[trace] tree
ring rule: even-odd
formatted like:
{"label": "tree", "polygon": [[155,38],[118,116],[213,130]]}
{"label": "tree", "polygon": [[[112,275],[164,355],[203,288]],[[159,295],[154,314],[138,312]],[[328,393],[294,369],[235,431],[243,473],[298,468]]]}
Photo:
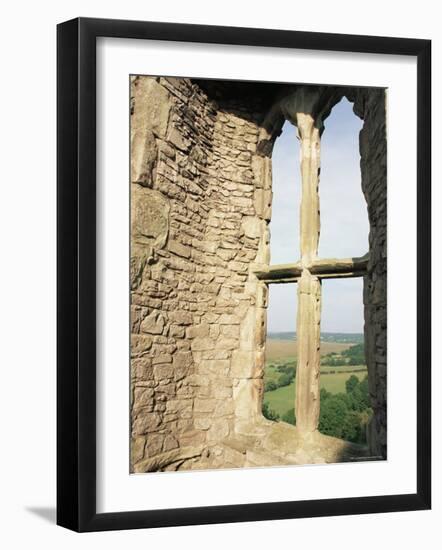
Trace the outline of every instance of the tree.
{"label": "tree", "polygon": [[319,423],[319,431],[325,434],[340,438],[342,437],[342,430],[345,418],[348,410],[344,401],[335,395],[332,395],[321,404]]}
{"label": "tree", "polygon": [[321,388],[320,391],[320,400],[321,404],[322,404],[324,400],[331,396],[332,394],[325,389],[326,388]]}
{"label": "tree", "polygon": [[279,416],[273,409],[270,409],[269,405],[267,402],[263,402],[262,409],[263,416],[269,420],[276,421],[278,421],[280,417]]}
{"label": "tree", "polygon": [[265,385],[264,391],[267,392],[273,391],[277,389],[278,387],[278,385],[273,380],[269,380]]}
{"label": "tree", "polygon": [[346,388],[346,392],[347,394],[351,394],[359,384],[359,380],[357,376],[353,375],[351,375],[348,379],[345,384]]}
{"label": "tree", "polygon": [[370,399],[368,389],[368,379],[367,375],[361,383],[356,376],[352,374],[346,382],[346,393],[331,394],[322,388],[320,391],[321,407],[320,411],[319,430],[324,434],[340,438],[357,443],[366,443],[366,426],[372,412],[370,406]]}
{"label": "tree", "polygon": [[281,387],[290,385],[293,379],[293,377],[286,373],[283,373],[278,379],[278,385]]}
{"label": "tree", "polygon": [[342,352],[342,355],[349,358],[349,365],[362,365],[366,363],[365,357],[364,344],[358,344],[350,347]]}
{"label": "tree", "polygon": [[362,438],[363,432],[361,423],[361,419],[358,413],[354,411],[348,411],[348,413],[346,414],[342,428],[342,438],[348,441],[355,442],[355,443],[362,442]]}
{"label": "tree", "polygon": [[294,366],[286,365],[282,365],[277,368],[278,372],[284,373],[289,375],[293,378],[295,377],[295,373],[296,371]]}
{"label": "tree", "polygon": [[294,425],[296,424],[295,413],[294,408],[290,408],[282,417],[282,421]]}

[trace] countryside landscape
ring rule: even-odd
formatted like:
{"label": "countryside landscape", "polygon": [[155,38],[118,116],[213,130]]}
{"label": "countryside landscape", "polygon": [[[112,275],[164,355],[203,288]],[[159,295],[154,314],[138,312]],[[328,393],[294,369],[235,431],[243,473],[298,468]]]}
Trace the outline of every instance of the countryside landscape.
{"label": "countryside landscape", "polygon": [[[321,333],[321,376],[320,380],[321,392],[320,396],[321,400],[319,427],[319,432],[356,443],[366,444],[366,427],[372,413],[368,390],[367,368],[365,363],[363,334],[355,333]],[[263,414],[267,419],[295,424],[295,394],[297,355],[297,347],[296,334],[292,332],[270,332],[267,337],[266,352],[266,363],[264,381]]]}

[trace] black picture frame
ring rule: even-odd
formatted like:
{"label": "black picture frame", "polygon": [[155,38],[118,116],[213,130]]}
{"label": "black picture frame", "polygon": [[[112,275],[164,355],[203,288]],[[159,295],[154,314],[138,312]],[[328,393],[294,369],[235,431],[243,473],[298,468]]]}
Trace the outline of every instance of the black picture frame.
{"label": "black picture frame", "polygon": [[[57,25],[58,58],[57,63],[57,160],[58,199],[57,284],[57,418],[57,524],[79,532],[281,519],[430,509],[431,503],[431,240],[431,40],[334,34],[166,23],[79,18]],[[96,37],[108,37],[220,44],[293,48],[328,51],[403,55],[417,57],[417,358],[417,493],[367,497],[217,506],[109,513],[96,513],[96,240]]]}

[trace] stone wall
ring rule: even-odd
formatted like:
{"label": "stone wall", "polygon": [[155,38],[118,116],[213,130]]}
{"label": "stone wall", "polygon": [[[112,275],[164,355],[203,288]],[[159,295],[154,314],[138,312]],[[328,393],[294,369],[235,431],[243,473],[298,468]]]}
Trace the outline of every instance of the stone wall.
{"label": "stone wall", "polygon": [[369,240],[369,258],[367,274],[364,278],[364,291],[365,343],[371,400],[374,413],[369,428],[369,444],[372,454],[386,458],[387,454],[387,300],[387,152],[386,125],[386,104],[385,89],[359,89],[356,94],[350,93],[350,97],[355,101],[354,110],[365,122],[360,133],[361,175],[362,189],[367,203],[370,227]]}
{"label": "stone wall", "polygon": [[132,82],[132,248],[131,253],[132,383],[132,464],[135,471],[143,471],[154,463],[151,459],[165,453],[174,456],[175,449],[184,449],[184,455],[198,455],[203,447],[225,438],[234,431],[235,420],[249,421],[260,414],[265,333],[264,310],[266,297],[264,284],[258,293],[258,284],[250,272],[251,262],[268,262],[268,238],[266,228],[270,215],[270,164],[256,155],[259,129],[250,104],[230,100],[216,105],[198,86],[187,79],[135,77]]}
{"label": "stone wall", "polygon": [[132,198],[131,269],[131,329],[132,437],[131,460],[133,467],[141,461],[203,440],[199,432],[194,430],[194,388],[196,371],[190,344],[195,320],[201,316],[201,305],[215,299],[217,289],[211,276],[199,269],[201,254],[209,213],[206,203],[208,192],[207,167],[216,115],[203,96],[184,81],[142,77],[132,79],[131,146],[131,194]]}
{"label": "stone wall", "polygon": [[[271,156],[273,144],[284,121],[277,107],[282,86],[209,82],[157,77],[133,77],[131,90],[131,420],[132,424],[131,469],[136,472],[201,465],[203,461],[211,467],[231,466],[257,463],[237,458],[245,456],[222,444],[239,436],[256,436],[258,427],[267,424],[261,413],[266,325],[267,286],[256,278],[254,270],[269,263],[269,222],[271,214]],[[385,281],[385,272],[375,263],[384,255],[385,225],[382,234],[378,208],[383,182],[377,170],[377,157],[386,152],[369,145],[384,130],[379,125],[380,109],[370,106],[378,100],[359,95],[357,105],[366,122],[361,137],[362,166],[364,191],[370,206],[370,247],[374,250],[365,286],[366,322],[378,328],[376,333],[366,330],[368,341],[381,349],[369,357],[370,385],[376,407],[375,431],[383,427],[382,407],[385,361],[381,339],[384,332],[385,299],[379,280]]]}

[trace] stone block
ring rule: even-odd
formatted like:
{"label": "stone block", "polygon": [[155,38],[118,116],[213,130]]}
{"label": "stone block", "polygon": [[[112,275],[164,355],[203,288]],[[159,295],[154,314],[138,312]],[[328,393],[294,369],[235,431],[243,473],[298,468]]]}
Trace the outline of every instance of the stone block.
{"label": "stone block", "polygon": [[[192,400],[183,398],[181,399],[172,399],[167,399],[166,406],[166,411],[169,413],[179,413],[179,418],[185,418],[185,417],[189,418],[192,413]],[[189,412],[190,414],[185,414]]]}
{"label": "stone block", "polygon": [[189,351],[179,351],[181,352],[176,352],[173,356],[173,364],[175,368],[178,367],[189,367],[192,363],[192,353]]}
{"label": "stone block", "polygon": [[165,436],[162,434],[150,434],[146,439],[146,455],[150,457],[161,453]]}
{"label": "stone block", "polygon": [[152,357],[152,365],[167,363],[171,363],[172,361],[172,355],[168,353],[163,353],[156,356]]}
{"label": "stone block", "polygon": [[218,320],[219,325],[233,325],[241,323],[239,317],[233,314],[221,314],[221,315]]}
{"label": "stone block", "polygon": [[206,324],[201,324],[199,325],[195,325],[188,328],[187,327],[186,333],[186,337],[190,339],[198,337],[205,337],[209,335],[209,329],[210,325]]}
{"label": "stone block", "polygon": [[134,408],[138,408],[146,406],[153,403],[154,389],[147,387],[136,387],[134,390]]}
{"label": "stone block", "polygon": [[152,346],[152,336],[149,336],[141,334],[131,334],[131,353],[132,357],[136,357],[137,355],[141,355],[147,352]]}
{"label": "stone block", "polygon": [[177,128],[171,128],[169,132],[167,137],[167,141],[181,151],[186,152],[189,148],[191,144],[190,140],[183,135]]}
{"label": "stone block", "polygon": [[221,334],[226,337],[238,339],[239,337],[239,326],[237,325],[225,325],[221,326]]}
{"label": "stone block", "polygon": [[206,432],[201,430],[192,430],[186,432],[178,436],[180,447],[197,446],[203,444],[206,440]]}
{"label": "stone block", "polygon": [[207,430],[210,428],[211,424],[211,419],[205,416],[203,417],[196,417],[194,423],[196,429],[199,430]]}
{"label": "stone block", "polygon": [[214,416],[218,417],[225,416],[229,416],[233,415],[234,411],[234,403],[233,399],[225,399],[223,400],[218,402],[215,409],[214,414]]}
{"label": "stone block", "polygon": [[131,187],[131,257],[140,257],[152,255],[151,249],[159,250],[163,248],[166,242],[168,234],[170,204],[159,192],[134,184]]}
{"label": "stone block", "polygon": [[132,464],[136,463],[144,458],[146,439],[143,435],[142,437],[137,437],[132,439],[131,452],[131,460]]}
{"label": "stone block", "polygon": [[171,325],[169,328],[169,335],[174,338],[184,338],[185,336],[185,328],[182,326],[175,325]]}
{"label": "stone block", "polygon": [[232,352],[231,369],[231,376],[234,378],[250,378],[253,376],[254,368],[254,363],[255,355],[253,351],[245,351],[237,350]]}
{"label": "stone block", "polygon": [[256,217],[252,216],[244,216],[242,222],[242,228],[246,237],[253,238],[257,238],[261,237],[264,229],[265,225],[262,220]]}
{"label": "stone block", "polygon": [[238,348],[238,342],[239,342],[237,338],[230,338],[221,336],[216,340],[215,349],[220,350],[234,350]]}
{"label": "stone block", "polygon": [[215,399],[206,399],[196,398],[194,402],[194,412],[197,413],[211,413],[213,412],[215,408],[217,403]]}
{"label": "stone block", "polygon": [[254,202],[255,211],[259,217],[266,221],[270,221],[271,217],[272,191],[269,189],[255,189]]}
{"label": "stone block", "polygon": [[216,374],[222,376],[224,376],[228,374],[230,367],[230,360],[226,359],[211,359],[207,360],[204,359],[200,368],[202,372],[208,372],[212,374]]}
{"label": "stone block", "polygon": [[131,127],[132,135],[145,128],[149,128],[156,136],[163,139],[166,135],[168,125],[170,109],[172,105],[168,91],[152,77],[144,77],[136,80],[133,85],[132,91],[134,99],[134,109],[131,120]]}
{"label": "stone block", "polygon": [[198,351],[211,350],[215,348],[215,341],[212,339],[208,337],[197,337],[192,341],[191,346],[192,351]]}
{"label": "stone block", "polygon": [[131,182],[146,186],[153,187],[155,176],[155,169],[158,157],[158,146],[153,132],[147,129],[141,130],[132,132],[131,147]]}
{"label": "stone block", "polygon": [[184,311],[171,311],[168,315],[170,322],[179,325],[188,325],[192,324],[192,315],[190,312]]}
{"label": "stone block", "polygon": [[228,399],[232,397],[232,387],[222,386],[218,386],[215,382],[213,385],[212,383],[210,395],[215,398],[221,400],[223,400]]}
{"label": "stone block", "polygon": [[147,316],[143,320],[140,325],[140,330],[145,333],[152,334],[162,334],[164,327],[165,323],[163,315],[157,311],[153,311]]}
{"label": "stone block", "polygon": [[226,419],[215,419],[207,433],[207,441],[210,442],[220,441],[227,437],[230,432],[229,421]]}
{"label": "stone block", "polygon": [[165,436],[163,446],[163,451],[166,452],[179,447],[179,444],[176,438],[169,434]]}
{"label": "stone block", "polygon": [[132,431],[134,436],[143,435],[150,433],[155,431],[161,423],[161,417],[159,413],[144,413],[136,418],[133,422]]}
{"label": "stone block", "polygon": [[170,252],[184,258],[190,258],[191,254],[191,249],[187,246],[186,246],[175,240],[169,240],[168,244],[168,248]]}
{"label": "stone block", "polygon": [[133,81],[132,86],[132,94],[134,101],[134,106],[131,118],[131,181],[145,185],[152,186],[154,181],[154,171],[158,156],[158,146],[155,138],[163,138],[166,134],[171,104],[168,92],[153,78],[140,78]]}
{"label": "stone block", "polygon": [[153,366],[154,379],[157,380],[168,380],[174,377],[174,370],[172,365],[167,363],[165,364],[160,364]]}

